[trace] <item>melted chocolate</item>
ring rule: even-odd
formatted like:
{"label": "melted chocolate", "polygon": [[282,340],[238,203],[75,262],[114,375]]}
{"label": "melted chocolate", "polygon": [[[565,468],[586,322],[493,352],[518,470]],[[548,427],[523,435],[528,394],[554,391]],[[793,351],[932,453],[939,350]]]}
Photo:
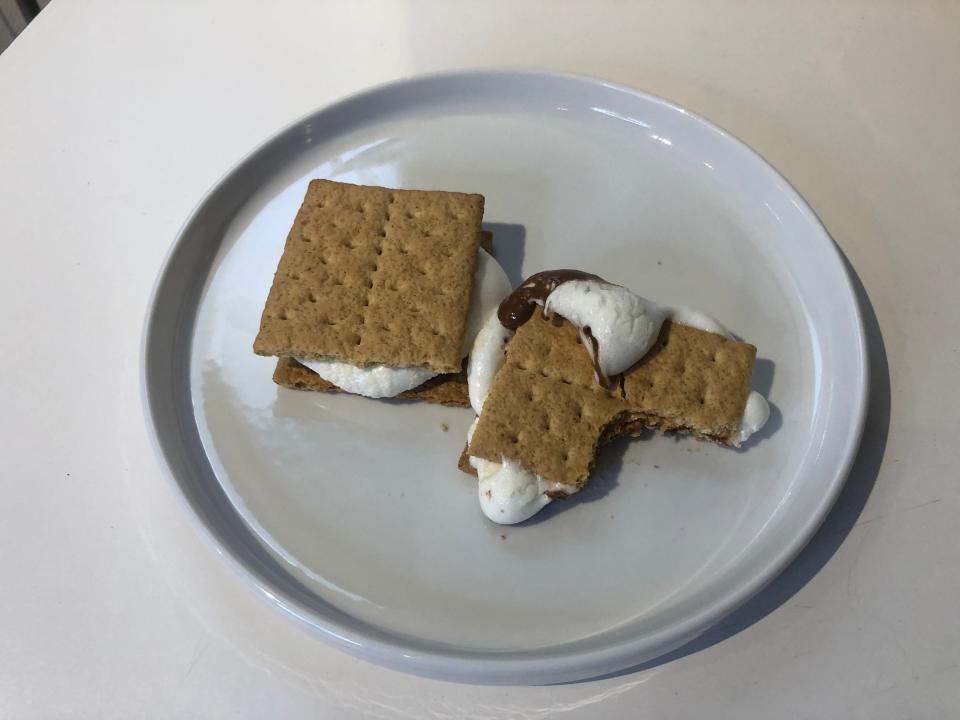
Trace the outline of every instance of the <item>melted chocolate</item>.
{"label": "melted chocolate", "polygon": [[[532,317],[536,304],[545,305],[547,298],[559,285],[572,280],[587,280],[606,282],[598,276],[578,270],[562,269],[541,272],[531,276],[505,299],[501,303],[498,309],[498,319],[504,327],[515,331]],[[577,329],[593,365],[595,378],[599,384],[607,390],[611,390],[611,383],[600,367],[599,356],[599,343],[593,335],[589,326]]]}
{"label": "melted chocolate", "polygon": [[541,272],[531,276],[505,299],[501,303],[498,309],[498,317],[502,325],[511,330],[516,330],[533,316],[535,303],[543,304],[552,291],[561,284],[573,280],[591,280],[605,282],[598,276],[578,270],[561,269]]}
{"label": "melted chocolate", "polygon": [[[589,326],[584,326],[580,331],[582,341],[588,341],[591,345],[587,347],[588,353],[593,365],[595,379],[602,387],[608,391],[612,389],[612,384],[610,380],[601,369],[599,358],[599,342],[593,335]],[[586,342],[584,343],[586,348]]]}

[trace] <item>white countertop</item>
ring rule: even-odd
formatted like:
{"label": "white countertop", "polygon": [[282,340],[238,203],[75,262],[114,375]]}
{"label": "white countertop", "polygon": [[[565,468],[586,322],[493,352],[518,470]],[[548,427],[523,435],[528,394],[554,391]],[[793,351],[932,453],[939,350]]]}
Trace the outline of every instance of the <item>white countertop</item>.
{"label": "white countertop", "polygon": [[[957,136],[960,4],[952,3],[596,3],[565,7],[550,2],[420,3],[167,3],[54,1],[0,59],[0,306],[2,391],[0,465],[0,717],[212,717],[547,718],[551,717],[940,718],[960,707],[960,497],[958,304],[960,152]],[[615,677],[564,686],[521,688],[478,687],[430,681],[378,668],[326,646],[252,593],[204,541],[161,471],[149,445],[137,384],[141,326],[155,273],[178,228],[203,193],[243,154],[289,121],[352,90],[426,71],[478,66],[558,69],[599,76],[661,95],[711,118],[758,150],[796,186],[820,215],[862,282],[873,369],[872,404],[861,454],[839,502],[816,537],[782,577],[706,636],[666,658]]]}

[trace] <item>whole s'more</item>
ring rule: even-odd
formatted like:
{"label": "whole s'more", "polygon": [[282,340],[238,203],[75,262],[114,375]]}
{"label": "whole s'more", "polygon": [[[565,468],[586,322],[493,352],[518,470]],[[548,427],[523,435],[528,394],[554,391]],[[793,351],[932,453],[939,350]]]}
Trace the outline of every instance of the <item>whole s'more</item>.
{"label": "whole s'more", "polygon": [[290,231],[265,305],[253,350],[258,354],[278,357],[273,381],[286,387],[327,392],[348,392],[375,398],[406,397],[453,405],[469,405],[464,360],[484,319],[512,287],[503,270],[489,252],[489,235],[481,230],[484,202],[482,195],[439,191],[405,190],[355,185],[327,180],[312,180]]}
{"label": "whole s'more", "polygon": [[770,412],[764,397],[749,388],[757,348],[733,339],[723,326],[706,315],[684,308],[659,306],[625,288],[578,270],[538,272],[510,294],[481,328],[469,357],[468,387],[471,404],[478,417],[471,428],[460,468],[478,474],[480,508],[494,522],[512,524],[529,518],[554,499],[577,493],[587,483],[599,446],[616,436],[635,434],[645,427],[686,433],[727,446],[738,446],[764,425]]}

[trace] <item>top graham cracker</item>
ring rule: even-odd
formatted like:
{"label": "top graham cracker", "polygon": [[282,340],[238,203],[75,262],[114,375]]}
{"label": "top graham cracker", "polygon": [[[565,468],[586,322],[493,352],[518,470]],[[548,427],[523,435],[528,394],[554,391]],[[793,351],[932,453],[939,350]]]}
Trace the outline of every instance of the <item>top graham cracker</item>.
{"label": "top graham cracker", "polygon": [[360,366],[379,364],[397,367],[425,367],[441,374],[460,371],[462,347],[473,283],[477,249],[480,242],[484,199],[482,195],[435,191],[399,190],[313,179],[289,233],[262,316],[254,351],[261,355],[333,360]]}
{"label": "top graham cracker", "polygon": [[544,319],[541,310],[537,307],[532,318],[520,327],[507,345],[505,362],[496,375],[469,445],[469,455],[499,462],[503,457],[516,460],[529,470],[551,481],[580,487],[586,482],[605,429],[625,417],[629,409],[619,390],[609,394],[594,380],[593,367],[573,325],[557,316],[550,320]]}

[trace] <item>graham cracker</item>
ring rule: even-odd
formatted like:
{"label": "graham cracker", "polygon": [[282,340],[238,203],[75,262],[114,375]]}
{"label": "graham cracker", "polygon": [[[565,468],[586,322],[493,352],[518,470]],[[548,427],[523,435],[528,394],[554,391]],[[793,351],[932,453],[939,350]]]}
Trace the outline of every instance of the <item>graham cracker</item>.
{"label": "graham cracker", "polygon": [[573,325],[557,316],[552,320],[545,320],[538,307],[532,318],[519,328],[507,346],[504,364],[495,377],[469,447],[470,455],[499,462],[503,457],[514,459],[533,472],[551,480],[580,487],[587,481],[603,431],[628,412],[629,407],[618,392],[611,394],[602,389],[594,379],[592,365]]}
{"label": "graham cracker", "polygon": [[[617,436],[637,434],[644,427],[687,432],[728,445],[739,428],[746,401],[756,347],[686,326],[665,322],[658,339],[651,351],[625,374],[613,391],[607,392],[594,380],[593,367],[573,325],[561,318],[545,321],[538,307],[532,319],[520,327],[507,346],[505,363],[495,378],[468,449],[470,455],[496,461],[510,457],[543,478],[581,487],[587,481],[598,446]],[[468,472],[472,471],[463,455],[458,466]]]}
{"label": "graham cracker", "polygon": [[[466,373],[462,368],[459,373],[441,374],[432,378],[416,388],[401,393],[398,397],[452,406],[466,407],[470,405]],[[276,384],[292,389],[334,393],[345,392],[337,386],[325,380],[312,370],[304,366],[293,358],[280,357],[273,375],[273,380]],[[484,230],[481,234],[480,247],[487,252],[493,254],[492,232]]]}
{"label": "graham cracker", "polygon": [[291,229],[267,299],[253,351],[260,355],[331,360],[362,366],[378,364],[401,367],[425,367],[441,374],[460,371],[462,345],[472,288],[484,203],[482,195],[436,191],[402,190],[348,184],[326,180],[312,180]]}
{"label": "graham cracker", "polygon": [[665,431],[673,430],[691,433],[703,439],[729,444],[738,434],[749,391],[756,349],[753,345],[728,339],[723,336],[667,321],[664,325],[656,343],[643,359],[624,375],[622,384],[625,401],[630,405],[631,414],[642,420],[644,425]]}
{"label": "graham cracker", "polygon": [[[452,406],[465,407],[470,406],[466,373],[462,371],[454,374],[443,374],[432,378],[416,388],[401,393],[398,397]],[[279,358],[273,377],[275,384],[292,389],[336,393],[343,392],[340,388],[325,380],[316,373],[290,357]]]}
{"label": "graham cracker", "polygon": [[[641,418],[627,417],[621,415],[612,423],[607,426],[601,434],[597,448],[618,437],[639,435],[647,427]],[[467,474],[478,475],[477,471],[470,463],[469,444],[465,444],[458,461],[458,469]]]}

